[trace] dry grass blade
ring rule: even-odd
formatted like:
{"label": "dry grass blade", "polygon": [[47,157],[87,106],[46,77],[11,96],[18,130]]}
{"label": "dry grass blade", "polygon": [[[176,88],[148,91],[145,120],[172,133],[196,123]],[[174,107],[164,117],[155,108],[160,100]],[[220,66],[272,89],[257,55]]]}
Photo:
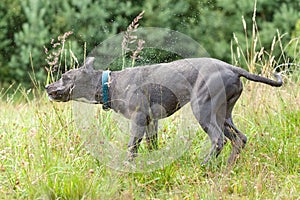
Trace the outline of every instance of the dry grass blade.
{"label": "dry grass blade", "polygon": [[[146,41],[139,39],[138,41],[138,37],[135,35],[134,34],[139,26],[139,20],[143,18],[144,11],[142,11],[142,12],[138,14],[130,24],[127,28],[127,29],[124,33],[123,40],[121,46],[122,46],[122,50],[123,64],[122,69],[124,69],[125,65],[125,61],[126,53],[128,52],[132,52],[131,58],[132,58],[131,66],[134,66],[136,59],[140,58],[139,57],[139,54],[142,50],[143,49],[143,45],[145,42]],[[137,47],[133,50],[128,46],[134,44],[136,44]]]}
{"label": "dry grass blade", "polygon": [[143,18],[144,11],[143,11],[140,13],[139,14],[132,22],[128,27],[127,30],[128,31],[134,30],[133,31],[137,29],[139,25],[139,20]]}
{"label": "dry grass blade", "polygon": [[[50,43],[52,48],[52,51],[49,51],[44,45],[44,51],[47,56],[45,60],[47,62],[48,66],[49,67],[45,67],[46,71],[47,71],[48,75],[46,83],[48,84],[51,80],[52,82],[55,80],[54,75],[53,77],[54,72],[59,72],[61,68],[63,56],[65,53],[65,44],[66,40],[69,36],[73,34],[72,30],[67,32],[64,33],[64,34],[57,37],[57,42],[56,40],[52,38]],[[74,60],[74,58],[76,56],[73,56],[71,55]],[[66,62],[65,60],[65,64],[66,66]],[[76,60],[78,63],[77,59]]]}
{"label": "dry grass blade", "polygon": [[126,32],[124,34],[122,45],[122,49],[127,51],[129,50],[128,48],[128,44],[134,43],[136,40],[137,38],[134,34],[133,36],[133,32],[135,32],[139,25],[139,23],[138,23],[140,19],[142,19],[144,12],[143,10],[138,16],[134,18],[134,19],[131,23],[127,28]]}
{"label": "dry grass blade", "polygon": [[138,41],[138,45],[136,50],[134,51],[132,56],[130,56],[134,59],[138,58],[139,53],[143,50],[143,44],[146,42],[143,40],[139,39]]}
{"label": "dry grass blade", "polygon": [[[51,44],[53,49],[55,50],[51,52],[50,54],[48,50],[44,45],[45,54],[48,55],[46,59],[45,59],[47,63],[52,69],[54,72],[58,66],[57,65],[60,57],[66,40],[73,32],[69,31],[69,32],[64,33],[64,35],[62,35],[58,36],[57,40],[59,40],[55,43],[54,44],[55,40],[53,38],[50,43]],[[58,49],[56,48],[60,46],[62,47]]]}

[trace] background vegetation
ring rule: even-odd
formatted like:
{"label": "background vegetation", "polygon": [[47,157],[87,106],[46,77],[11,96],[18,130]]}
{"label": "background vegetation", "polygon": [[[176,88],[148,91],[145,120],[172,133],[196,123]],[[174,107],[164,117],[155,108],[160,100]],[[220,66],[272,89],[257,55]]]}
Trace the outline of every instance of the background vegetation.
{"label": "background vegetation", "polygon": [[[29,74],[35,69],[35,77],[43,84],[48,76],[44,68],[47,64],[43,45],[50,49],[52,37],[57,41],[57,36],[72,31],[66,46],[70,46],[79,59],[83,58],[84,42],[87,42],[87,52],[107,37],[126,29],[130,22],[141,10],[145,10],[144,18],[139,22],[142,26],[155,26],[171,28],[187,34],[203,44],[212,56],[234,63],[241,64],[253,72],[268,76],[276,63],[299,61],[299,53],[298,38],[300,34],[299,1],[291,0],[280,1],[258,0],[256,7],[251,0],[231,0],[195,1],[183,0],[111,1],[33,0],[2,0],[0,4],[0,78],[3,89],[0,90],[0,199],[296,199],[300,197],[300,152],[299,126],[300,122],[300,83],[299,79],[300,71],[296,66],[290,66],[289,72],[283,74],[285,85],[280,88],[272,88],[262,84],[246,82],[244,91],[234,111],[234,118],[239,129],[247,135],[249,140],[236,165],[231,168],[225,164],[230,151],[228,143],[220,157],[211,161],[205,166],[200,165],[204,151],[198,146],[205,141],[206,134],[195,127],[197,134],[189,149],[180,158],[164,168],[147,173],[126,173],[117,171],[96,160],[86,148],[81,134],[77,131],[72,112],[72,103],[50,103],[44,92],[22,88],[32,84]],[[107,114],[103,113],[99,105],[99,115],[94,118],[99,123],[99,116],[105,116],[107,125],[114,126]],[[164,127],[171,130],[176,129],[173,118],[168,118]],[[170,141],[160,132],[159,136],[160,146]],[[13,90],[8,87],[14,81],[19,89]],[[29,98],[38,92],[40,98]],[[253,8],[257,10],[253,16]]]}
{"label": "background vegetation", "polygon": [[[91,51],[96,45],[110,36],[125,30],[132,19],[144,9],[145,13],[140,25],[146,28],[150,26],[168,28],[179,31],[186,34],[202,44],[211,56],[227,61],[232,63],[231,46],[234,32],[241,44],[245,43],[244,30],[242,22],[242,16],[247,26],[247,34],[251,34],[254,0],[203,0],[199,1],[191,0],[131,0],[127,1],[105,0],[87,0],[83,1],[73,0],[1,0],[0,5],[0,82],[3,88],[13,83],[21,83],[27,86],[31,84],[30,75],[33,66],[37,79],[43,82],[45,81],[45,59],[44,46],[49,47],[51,39],[69,31],[73,32],[70,44],[74,52],[78,57],[79,61],[83,60],[84,43],[87,42],[87,52]],[[281,38],[284,47],[292,38],[297,38],[300,33],[300,4],[299,0],[258,0],[256,8],[256,19],[258,28],[260,32],[260,39],[258,48],[264,47],[266,49],[270,48],[274,36],[285,35]],[[284,53],[284,59],[293,58],[294,54],[285,48]],[[282,58],[281,52],[280,48],[274,55],[278,58]],[[242,44],[241,49],[247,49]],[[282,59],[278,62],[287,61]]]}

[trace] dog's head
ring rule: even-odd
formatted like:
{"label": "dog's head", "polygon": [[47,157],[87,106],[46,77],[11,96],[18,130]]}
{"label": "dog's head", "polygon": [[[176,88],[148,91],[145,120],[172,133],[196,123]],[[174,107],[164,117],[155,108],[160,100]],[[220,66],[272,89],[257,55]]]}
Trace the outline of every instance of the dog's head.
{"label": "dog's head", "polygon": [[96,97],[98,92],[97,90],[101,87],[99,84],[99,77],[101,77],[100,72],[93,69],[94,58],[88,57],[86,62],[83,66],[77,69],[73,69],[63,74],[61,78],[57,81],[53,83],[46,86],[46,90],[50,99],[54,101],[65,102],[72,100],[88,102],[89,103],[97,103]]}

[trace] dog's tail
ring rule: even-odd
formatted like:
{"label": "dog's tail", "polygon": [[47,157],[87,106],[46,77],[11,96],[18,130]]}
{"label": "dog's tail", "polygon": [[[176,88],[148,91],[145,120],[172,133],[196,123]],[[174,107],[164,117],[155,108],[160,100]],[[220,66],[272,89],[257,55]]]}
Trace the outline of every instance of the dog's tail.
{"label": "dog's tail", "polygon": [[241,68],[237,67],[233,67],[232,70],[236,73],[241,77],[241,76],[246,78],[247,79],[255,82],[259,82],[267,84],[275,87],[279,87],[282,86],[283,83],[282,78],[280,75],[280,74],[275,73],[273,74],[274,76],[277,80],[272,80],[258,75],[252,74],[245,70]]}

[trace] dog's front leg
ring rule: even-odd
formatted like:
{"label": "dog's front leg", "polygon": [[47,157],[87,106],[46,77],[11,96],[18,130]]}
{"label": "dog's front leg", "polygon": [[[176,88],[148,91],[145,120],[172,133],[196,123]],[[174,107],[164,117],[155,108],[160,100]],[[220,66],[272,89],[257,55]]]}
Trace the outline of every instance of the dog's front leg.
{"label": "dog's front leg", "polygon": [[145,114],[141,112],[137,112],[133,115],[131,125],[131,134],[130,139],[128,144],[128,148],[129,156],[128,154],[129,161],[133,160],[133,158],[137,156],[139,145],[142,140],[144,135],[146,131],[147,123],[147,118]]}
{"label": "dog's front leg", "polygon": [[146,140],[148,147],[149,151],[153,150],[157,150],[158,148],[158,120],[152,120],[146,128]]}

